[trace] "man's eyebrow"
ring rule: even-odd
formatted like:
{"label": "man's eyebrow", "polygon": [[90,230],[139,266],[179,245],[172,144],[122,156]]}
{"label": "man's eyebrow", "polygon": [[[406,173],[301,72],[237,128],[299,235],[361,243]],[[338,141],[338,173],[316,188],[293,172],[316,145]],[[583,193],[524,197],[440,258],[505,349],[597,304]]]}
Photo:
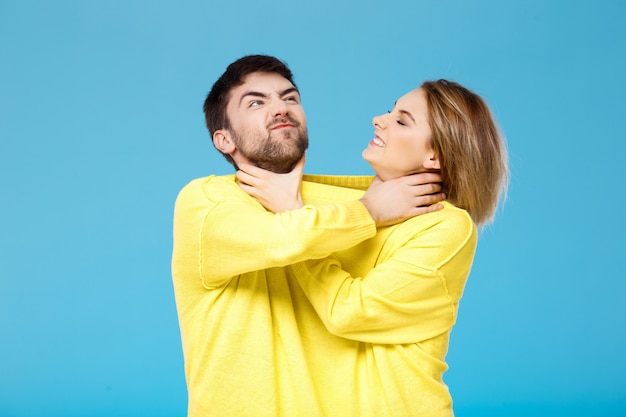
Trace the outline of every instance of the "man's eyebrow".
{"label": "man's eyebrow", "polygon": [[280,95],[282,97],[291,93],[295,92],[299,94],[299,92],[297,88],[295,87],[290,87],[281,92]]}
{"label": "man's eyebrow", "polygon": [[[240,98],[239,105],[242,105],[241,104],[245,98],[250,97],[255,97],[267,99],[268,95],[261,92],[250,90],[252,91],[245,91]],[[290,87],[278,93],[280,97],[283,97],[294,92],[299,93],[298,89],[295,87]]]}
{"label": "man's eyebrow", "polygon": [[263,98],[267,98],[267,95],[263,93],[255,91],[245,91],[240,98],[239,105],[241,105],[241,104],[245,98],[250,97],[256,97]]}

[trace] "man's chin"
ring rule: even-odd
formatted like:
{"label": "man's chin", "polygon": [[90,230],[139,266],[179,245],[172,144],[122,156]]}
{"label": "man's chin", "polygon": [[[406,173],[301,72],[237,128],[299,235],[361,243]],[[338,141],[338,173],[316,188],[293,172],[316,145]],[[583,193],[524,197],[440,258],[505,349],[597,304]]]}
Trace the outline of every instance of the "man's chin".
{"label": "man's chin", "polygon": [[291,158],[268,160],[261,160],[251,161],[254,165],[265,170],[280,174],[290,173],[303,156],[303,154],[299,156]]}

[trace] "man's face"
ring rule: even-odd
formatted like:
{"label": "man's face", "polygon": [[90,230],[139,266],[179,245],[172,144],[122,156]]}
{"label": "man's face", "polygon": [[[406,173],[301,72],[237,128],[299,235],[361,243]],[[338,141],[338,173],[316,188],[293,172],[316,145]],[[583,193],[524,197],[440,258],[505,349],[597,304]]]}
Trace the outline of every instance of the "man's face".
{"label": "man's face", "polygon": [[245,79],[244,83],[231,91],[226,111],[231,126],[227,132],[237,148],[232,155],[236,163],[247,162],[264,169],[279,173],[289,172],[302,157],[308,146],[308,138],[305,114],[300,102],[299,93],[292,83],[278,74],[262,72],[250,73]]}

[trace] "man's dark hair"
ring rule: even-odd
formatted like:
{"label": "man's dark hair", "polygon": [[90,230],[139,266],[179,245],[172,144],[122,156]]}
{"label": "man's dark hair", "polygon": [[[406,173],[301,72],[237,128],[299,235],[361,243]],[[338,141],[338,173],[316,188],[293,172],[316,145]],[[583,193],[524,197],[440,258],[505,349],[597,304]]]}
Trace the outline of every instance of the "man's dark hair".
{"label": "man's dark hair", "polygon": [[285,78],[294,85],[292,72],[285,63],[274,57],[263,55],[249,55],[241,58],[230,64],[220,78],[215,82],[204,103],[203,109],[204,109],[206,125],[212,138],[215,131],[230,128],[230,124],[226,112],[226,108],[231,90],[236,87],[243,84],[245,79],[249,74],[257,72],[277,73]]}

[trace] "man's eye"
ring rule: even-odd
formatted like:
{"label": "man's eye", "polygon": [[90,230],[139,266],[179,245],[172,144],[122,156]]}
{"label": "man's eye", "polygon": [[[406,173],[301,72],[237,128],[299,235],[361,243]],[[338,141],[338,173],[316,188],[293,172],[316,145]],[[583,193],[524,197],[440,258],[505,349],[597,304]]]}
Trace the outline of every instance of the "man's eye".
{"label": "man's eye", "polygon": [[249,107],[255,107],[263,104],[263,102],[259,100],[255,100],[250,102]]}
{"label": "man's eye", "polygon": [[285,99],[286,101],[294,103],[298,103],[298,101],[297,97],[293,96],[290,96]]}

